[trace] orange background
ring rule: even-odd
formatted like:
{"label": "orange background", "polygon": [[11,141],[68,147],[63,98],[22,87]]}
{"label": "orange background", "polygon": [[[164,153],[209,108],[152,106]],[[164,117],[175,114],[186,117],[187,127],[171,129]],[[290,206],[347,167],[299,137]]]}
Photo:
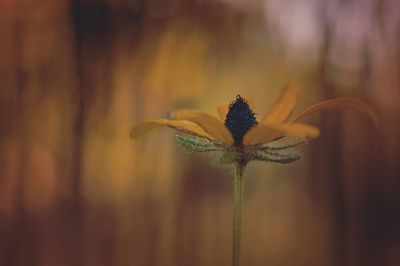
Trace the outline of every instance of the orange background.
{"label": "orange background", "polygon": [[216,115],[216,105],[234,99],[238,93],[255,97],[255,112],[261,115],[278,96],[280,88],[294,81],[302,88],[298,111],[320,100],[342,96],[361,98],[374,106],[382,120],[378,130],[365,117],[353,112],[332,112],[311,116],[306,121],[321,128],[321,137],[302,147],[306,158],[291,165],[250,164],[246,170],[242,241],[242,265],[270,265],[383,266],[400,264],[400,146],[399,135],[400,93],[399,86],[400,58],[399,41],[400,15],[397,1],[369,1],[187,0],[77,0],[73,1],[61,0],[0,0],[0,265],[58,266],[81,265],[89,266],[206,265],[231,265],[232,197],[232,170],[213,167],[208,159],[179,150],[174,143],[174,131],[163,130],[135,144],[129,138],[129,131],[133,124],[146,119],[165,117],[172,110],[183,107],[201,109]]}

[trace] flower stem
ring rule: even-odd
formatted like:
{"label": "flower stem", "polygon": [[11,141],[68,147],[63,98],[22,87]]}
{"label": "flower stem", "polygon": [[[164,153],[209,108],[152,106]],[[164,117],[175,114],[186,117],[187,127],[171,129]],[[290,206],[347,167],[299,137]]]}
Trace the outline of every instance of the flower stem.
{"label": "flower stem", "polygon": [[241,214],[243,190],[243,173],[245,166],[245,164],[241,162],[236,162],[235,165],[234,189],[234,205],[233,238],[233,266],[239,266],[240,256],[240,251],[241,229]]}

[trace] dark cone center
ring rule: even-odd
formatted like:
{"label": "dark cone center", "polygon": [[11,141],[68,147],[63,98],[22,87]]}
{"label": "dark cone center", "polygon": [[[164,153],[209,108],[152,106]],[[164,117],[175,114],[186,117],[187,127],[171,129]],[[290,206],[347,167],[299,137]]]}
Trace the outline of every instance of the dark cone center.
{"label": "dark cone center", "polygon": [[230,131],[234,139],[236,145],[242,144],[243,137],[248,130],[252,127],[258,123],[254,115],[254,113],[251,109],[247,101],[242,96],[238,95],[235,101],[231,102],[229,108],[225,121],[225,125]]}

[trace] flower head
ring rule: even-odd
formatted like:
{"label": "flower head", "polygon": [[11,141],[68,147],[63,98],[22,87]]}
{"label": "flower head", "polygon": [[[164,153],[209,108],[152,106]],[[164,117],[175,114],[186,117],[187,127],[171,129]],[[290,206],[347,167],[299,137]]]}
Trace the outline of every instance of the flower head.
{"label": "flower head", "polygon": [[[172,113],[170,119],[158,119],[143,122],[133,127],[130,133],[131,138],[137,139],[155,130],[165,126],[176,129],[186,134],[177,137],[178,144],[186,150],[198,152],[211,151],[222,151],[224,160],[230,163],[238,160],[246,163],[252,160],[261,160],[273,162],[287,163],[301,158],[301,154],[288,149],[303,143],[305,139],[318,137],[320,133],[319,129],[311,125],[298,122],[301,117],[319,111],[333,109],[352,109],[366,114],[377,124],[379,119],[371,107],[361,100],[349,98],[340,98],[323,101],[309,107],[290,119],[297,102],[298,91],[297,87],[289,86],[283,89],[280,96],[258,123],[253,110],[253,102],[251,98],[246,99],[239,94],[233,102],[218,107],[219,119],[207,113],[197,110],[180,109]],[[276,147],[267,146],[268,144],[286,136],[300,140],[292,144]]]}

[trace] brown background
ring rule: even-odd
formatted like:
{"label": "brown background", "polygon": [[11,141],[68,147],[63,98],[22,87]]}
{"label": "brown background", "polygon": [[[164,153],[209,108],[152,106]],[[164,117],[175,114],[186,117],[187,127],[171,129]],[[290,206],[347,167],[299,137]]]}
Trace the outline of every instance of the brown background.
{"label": "brown background", "polygon": [[214,114],[216,105],[233,99],[238,93],[255,97],[256,112],[262,114],[277,96],[281,87],[293,81],[302,87],[302,96],[297,111],[320,100],[340,96],[358,97],[371,103],[381,116],[381,126],[376,130],[365,117],[353,112],[331,112],[310,117],[306,121],[321,127],[322,136],[304,147],[305,159],[292,165],[251,164],[246,171],[242,247],[242,265],[388,266],[400,265],[400,146],[399,133],[400,89],[400,7],[397,0],[367,1],[190,0],[105,0],[101,1],[65,0],[0,0],[0,265],[58,266],[81,265],[89,266],[128,265],[231,265],[232,178],[230,169],[214,168],[205,158],[180,151],[174,143],[174,132],[163,130],[134,145],[128,136],[131,126],[141,120],[166,116],[169,111],[181,107],[202,109]]}

